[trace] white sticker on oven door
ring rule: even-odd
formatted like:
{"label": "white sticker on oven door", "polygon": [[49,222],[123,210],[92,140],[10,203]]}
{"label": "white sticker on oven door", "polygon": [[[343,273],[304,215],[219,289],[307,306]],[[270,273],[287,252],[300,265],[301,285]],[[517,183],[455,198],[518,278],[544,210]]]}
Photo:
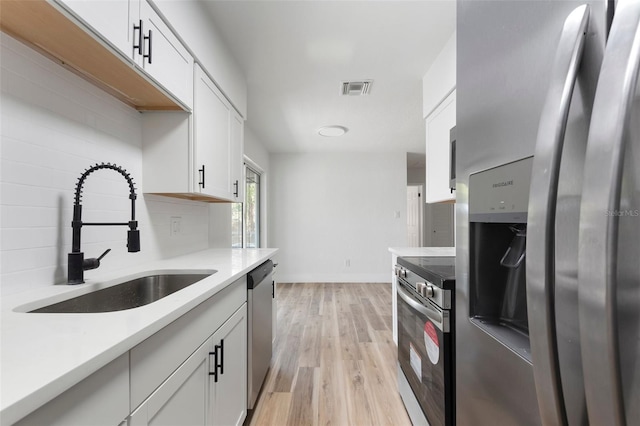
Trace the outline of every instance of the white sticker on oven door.
{"label": "white sticker on oven door", "polygon": [[440,353],[438,336],[434,324],[430,321],[426,321],[424,328],[424,339],[427,352],[429,359],[434,365],[438,363]]}
{"label": "white sticker on oven door", "polygon": [[412,343],[408,343],[410,344],[410,364],[414,372],[418,378],[421,383],[422,381],[422,366],[421,368],[422,361],[420,356],[417,352]]}

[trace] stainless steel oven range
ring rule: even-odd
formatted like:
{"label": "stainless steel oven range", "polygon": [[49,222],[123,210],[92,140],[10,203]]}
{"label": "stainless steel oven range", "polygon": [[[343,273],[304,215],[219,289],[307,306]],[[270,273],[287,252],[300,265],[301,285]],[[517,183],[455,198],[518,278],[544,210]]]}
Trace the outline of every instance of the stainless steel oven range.
{"label": "stainless steel oven range", "polygon": [[421,425],[437,426],[442,425],[454,425],[455,406],[454,373],[455,360],[454,313],[455,257],[400,257],[394,271],[398,278],[398,386],[400,394],[414,426]]}

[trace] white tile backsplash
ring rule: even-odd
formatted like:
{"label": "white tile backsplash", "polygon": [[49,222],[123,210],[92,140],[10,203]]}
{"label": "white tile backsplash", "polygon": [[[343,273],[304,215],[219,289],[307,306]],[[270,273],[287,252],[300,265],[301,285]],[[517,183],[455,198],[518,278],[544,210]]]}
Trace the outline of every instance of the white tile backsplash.
{"label": "white tile backsplash", "polygon": [[[55,63],[1,32],[0,156],[0,289],[3,295],[65,282],[67,255],[71,248],[71,221],[75,185],[83,170],[98,162],[111,162],[123,167],[132,175],[137,188],[136,215],[141,235],[141,252],[129,254],[126,249],[127,227],[84,227],[82,231],[82,247],[86,257],[96,257],[109,247],[113,251],[103,260],[101,269],[116,270],[139,262],[159,259],[208,248],[208,205],[201,203],[142,194],[141,114]],[[89,176],[85,182],[82,200],[84,221],[105,222],[127,222],[131,216],[127,182],[116,171],[100,170]],[[181,216],[182,227],[180,235],[170,235],[170,217]],[[92,271],[86,271],[85,277],[90,278]]]}

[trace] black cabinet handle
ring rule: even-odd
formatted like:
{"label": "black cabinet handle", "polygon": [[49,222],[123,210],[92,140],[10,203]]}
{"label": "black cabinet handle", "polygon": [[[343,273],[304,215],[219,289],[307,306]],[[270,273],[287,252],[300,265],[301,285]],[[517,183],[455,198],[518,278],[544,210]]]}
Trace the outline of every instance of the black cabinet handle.
{"label": "black cabinet handle", "polygon": [[457,138],[456,133],[456,129],[455,127],[450,130],[450,156],[449,173],[450,189],[452,194],[456,187],[456,142]]}
{"label": "black cabinet handle", "polygon": [[151,64],[152,62],[152,30],[149,30],[148,36],[144,36],[144,40],[149,42],[148,43],[148,53],[144,54],[143,53],[143,58],[147,58],[148,59],[148,63]]}
{"label": "black cabinet handle", "polygon": [[235,188],[234,196],[237,198],[239,193],[239,182],[237,179],[234,184]]}
{"label": "black cabinet handle", "polygon": [[223,370],[224,360],[224,339],[222,339],[219,345],[214,345],[214,351],[209,353],[210,357],[212,354],[214,357],[213,371],[208,374],[214,376],[214,382],[217,383],[218,381],[218,374],[224,374]]}
{"label": "black cabinet handle", "polygon": [[218,381],[217,370],[217,366],[218,362],[217,361],[218,357],[217,352],[217,348],[218,346],[216,345],[214,352],[209,352],[209,356],[214,355],[214,362],[213,369],[212,373],[210,370],[209,374],[210,376],[213,375],[214,377],[214,382],[218,383],[216,382]]}
{"label": "black cabinet handle", "polygon": [[[138,53],[142,55],[143,53],[143,21],[139,19],[139,24],[137,25],[133,24],[134,42],[133,46],[134,50],[138,48]],[[135,38],[135,34],[137,30],[138,32],[138,38],[137,43],[136,45]]]}
{"label": "black cabinet handle", "polygon": [[201,187],[201,188],[205,188],[205,167],[203,164],[201,169],[198,169],[198,171],[200,175],[200,179],[199,184]]}
{"label": "black cabinet handle", "polygon": [[220,350],[220,362],[219,366],[220,370],[220,374],[224,374],[223,368],[224,366],[224,339],[221,339],[220,345],[218,346],[217,346]]}

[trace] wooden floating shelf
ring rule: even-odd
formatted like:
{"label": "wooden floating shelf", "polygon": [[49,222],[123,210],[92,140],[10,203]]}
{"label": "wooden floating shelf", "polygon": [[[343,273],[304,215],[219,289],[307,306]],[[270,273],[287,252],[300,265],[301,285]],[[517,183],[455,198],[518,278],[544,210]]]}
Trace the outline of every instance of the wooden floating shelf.
{"label": "wooden floating shelf", "polygon": [[0,5],[0,29],[24,42],[88,81],[137,110],[186,110],[182,106],[144,76],[132,61],[128,61],[94,36],[50,2],[43,0],[1,0]]}
{"label": "wooden floating shelf", "polygon": [[163,193],[145,192],[144,194],[154,195],[159,196],[197,201],[209,203],[235,203],[241,201],[232,201],[213,197],[196,193]]}

